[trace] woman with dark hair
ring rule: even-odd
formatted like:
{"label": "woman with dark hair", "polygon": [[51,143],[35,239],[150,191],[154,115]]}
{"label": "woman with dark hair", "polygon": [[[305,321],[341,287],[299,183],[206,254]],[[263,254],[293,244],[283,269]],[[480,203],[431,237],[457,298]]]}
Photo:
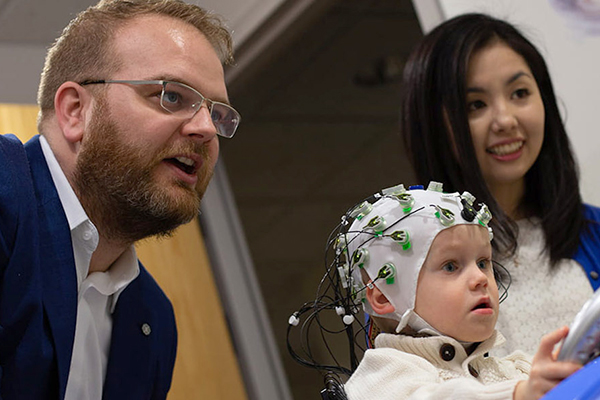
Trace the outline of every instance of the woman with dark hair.
{"label": "woman with dark hair", "polygon": [[519,348],[533,354],[540,337],[557,327],[570,323],[583,304],[600,284],[600,209],[582,203],[579,189],[577,165],[561,118],[547,67],[543,58],[535,46],[510,24],[483,14],[465,14],[447,21],[426,35],[411,55],[405,68],[401,114],[401,125],[406,147],[419,182],[442,181],[447,192],[463,187],[489,206],[493,215],[495,258],[502,262],[512,275],[513,283],[498,322],[498,330],[508,337],[506,353]]}

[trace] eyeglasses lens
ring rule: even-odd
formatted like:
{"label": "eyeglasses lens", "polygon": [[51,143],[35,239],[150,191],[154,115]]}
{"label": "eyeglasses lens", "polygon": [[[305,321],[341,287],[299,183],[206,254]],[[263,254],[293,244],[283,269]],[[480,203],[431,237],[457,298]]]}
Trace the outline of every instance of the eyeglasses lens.
{"label": "eyeglasses lens", "polygon": [[[199,93],[184,85],[173,82],[168,82],[164,84],[161,99],[161,106],[166,110],[174,114],[187,118],[193,117],[205,100]],[[208,101],[209,110],[211,114],[211,118],[219,134],[226,137],[232,137],[236,130],[240,120],[239,114],[231,107],[223,103]]]}

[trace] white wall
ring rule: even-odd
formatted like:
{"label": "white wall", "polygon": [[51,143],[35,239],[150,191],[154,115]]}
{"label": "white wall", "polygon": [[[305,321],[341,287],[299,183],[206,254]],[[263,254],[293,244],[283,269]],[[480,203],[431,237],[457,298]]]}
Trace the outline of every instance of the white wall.
{"label": "white wall", "polygon": [[0,103],[35,104],[38,87],[46,50],[43,46],[34,46],[16,45],[0,43],[1,66],[0,69]]}
{"label": "white wall", "polygon": [[[584,24],[574,24],[565,11],[558,11],[552,4],[557,0],[437,0],[438,10],[420,16],[420,20],[425,21],[430,29],[431,20],[435,20],[440,13],[444,20],[466,12],[483,12],[506,20],[516,25],[540,50],[546,59],[566,125],[570,137],[581,169],[581,185],[584,201],[600,206],[600,176],[596,173],[600,171],[600,130],[597,126],[600,115],[600,30],[593,31],[580,29]],[[600,18],[593,23],[600,28]],[[421,0],[414,0],[415,4]]]}
{"label": "white wall", "polygon": [[[45,43],[30,42],[26,44],[6,42],[0,35],[0,54],[2,61],[0,68],[0,103],[36,104],[36,95],[47,47],[55,40],[54,35],[60,32],[64,26],[58,26],[47,29],[51,33]],[[206,9],[211,10],[223,16],[228,26],[233,32],[234,46],[240,45],[257,28],[285,1],[283,0],[190,0],[190,2],[197,4]],[[2,10],[2,22],[7,23],[15,23],[15,29],[37,29],[32,24],[33,19],[28,19],[21,21],[15,21],[12,13],[8,10]],[[59,3],[47,9],[48,12],[59,13],[63,15],[74,15],[86,7],[90,3],[86,1],[81,5],[81,9],[71,9],[69,5],[62,9]],[[27,0],[25,4],[15,12],[14,16],[27,14],[27,6],[37,10],[43,6],[37,2],[47,0]],[[47,20],[58,20],[61,18],[47,18]]]}

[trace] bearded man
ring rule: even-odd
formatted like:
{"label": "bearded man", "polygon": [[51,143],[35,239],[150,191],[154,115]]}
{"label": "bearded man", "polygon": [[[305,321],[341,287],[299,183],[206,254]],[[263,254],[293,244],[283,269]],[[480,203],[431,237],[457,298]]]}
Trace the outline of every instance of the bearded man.
{"label": "bearded man", "polygon": [[38,94],[40,134],[24,145],[11,135],[0,136],[0,347],[0,398],[5,399],[165,399],[170,386],[177,341],[175,321],[171,303],[137,259],[133,243],[148,236],[165,235],[197,216],[202,196],[210,179],[219,151],[218,136],[233,137],[241,117],[228,103],[222,63],[231,60],[231,37],[219,18],[198,7],[179,0],[104,0],[75,17],[48,51]]}

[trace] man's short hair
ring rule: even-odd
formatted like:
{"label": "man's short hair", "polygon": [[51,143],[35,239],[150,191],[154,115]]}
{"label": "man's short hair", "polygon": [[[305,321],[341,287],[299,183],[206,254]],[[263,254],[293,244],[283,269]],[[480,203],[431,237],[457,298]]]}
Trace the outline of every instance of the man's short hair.
{"label": "man's short hair", "polygon": [[68,81],[80,82],[89,79],[102,79],[118,70],[123,60],[115,59],[111,46],[115,31],[134,18],[143,15],[162,15],[178,19],[195,27],[203,34],[212,45],[222,62],[227,63],[232,62],[232,38],[222,19],[218,16],[195,5],[179,0],[101,0],[98,4],[90,7],[76,16],[63,31],[48,51],[43,70],[37,98],[40,109],[40,123],[54,112],[54,97],[60,85]]}

